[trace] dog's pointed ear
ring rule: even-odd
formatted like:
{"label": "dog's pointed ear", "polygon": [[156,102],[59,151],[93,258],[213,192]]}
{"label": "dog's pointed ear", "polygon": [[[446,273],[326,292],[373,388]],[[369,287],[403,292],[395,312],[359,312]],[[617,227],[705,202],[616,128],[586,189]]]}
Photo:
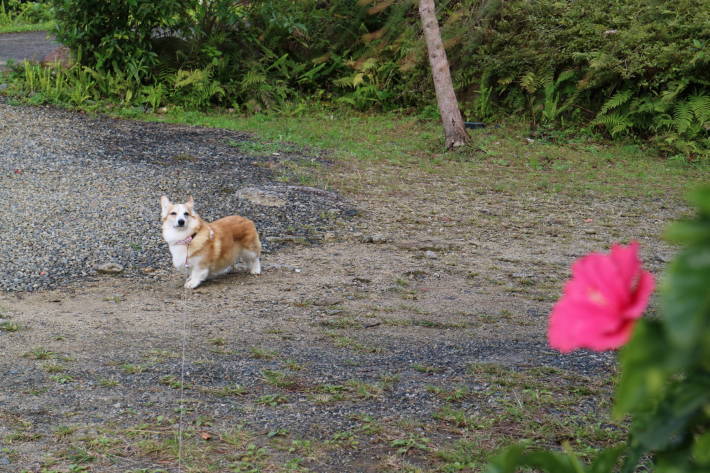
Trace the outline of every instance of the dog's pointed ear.
{"label": "dog's pointed ear", "polygon": [[186,206],[189,210],[191,212],[193,211],[194,203],[193,197],[191,196],[189,196],[187,201],[185,204]]}
{"label": "dog's pointed ear", "polygon": [[168,197],[166,196],[162,196],[160,200],[161,204],[161,219],[165,219],[167,217],[169,208],[172,204]]}

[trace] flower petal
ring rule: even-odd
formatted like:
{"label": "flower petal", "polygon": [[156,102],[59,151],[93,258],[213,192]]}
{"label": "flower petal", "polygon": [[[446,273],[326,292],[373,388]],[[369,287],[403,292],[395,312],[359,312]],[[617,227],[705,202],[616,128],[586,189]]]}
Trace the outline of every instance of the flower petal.
{"label": "flower petal", "polygon": [[626,246],[613,244],[609,254],[592,253],[577,260],[572,266],[572,278],[565,284],[563,296],[553,308],[550,317],[548,331],[548,339],[551,346],[563,352],[568,352],[577,348],[587,348],[600,351],[618,348],[627,342],[630,337],[636,319],[640,317],[647,306],[648,300],[656,284],[652,275],[642,269],[638,254],[638,242],[633,242]]}
{"label": "flower petal", "polygon": [[621,345],[616,345],[614,340],[627,322],[625,319],[619,318],[617,312],[591,302],[567,297],[559,301],[554,307],[550,318],[548,332],[548,339],[551,346],[563,352],[568,352],[576,348],[602,346],[616,348]]}
{"label": "flower petal", "polygon": [[642,270],[640,273],[636,288],[629,306],[625,308],[623,315],[628,318],[639,319],[647,307],[650,296],[655,288],[655,281],[653,276],[651,273]]}

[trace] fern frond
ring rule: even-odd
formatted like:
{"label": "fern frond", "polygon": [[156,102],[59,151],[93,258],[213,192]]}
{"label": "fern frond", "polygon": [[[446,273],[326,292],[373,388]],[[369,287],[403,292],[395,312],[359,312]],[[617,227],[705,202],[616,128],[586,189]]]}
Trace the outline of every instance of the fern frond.
{"label": "fern frond", "polygon": [[653,118],[653,122],[651,128],[654,132],[658,132],[660,130],[666,129],[666,130],[674,128],[674,124],[675,122],[672,116],[667,113],[662,113],[664,114],[657,115]]}
{"label": "fern frond", "polygon": [[628,89],[626,90],[620,91],[615,94],[609,99],[605,103],[602,107],[599,113],[600,115],[604,115],[610,110],[616,109],[624,104],[629,101],[632,96],[632,91]]}
{"label": "fern frond", "polygon": [[692,110],[688,101],[684,101],[686,102],[681,102],[676,105],[674,111],[674,126],[679,133],[684,133],[692,125],[694,117],[693,110]]}
{"label": "fern frond", "polygon": [[210,72],[206,69],[197,69],[195,70],[178,70],[174,78],[174,88],[177,89],[185,87],[191,85],[203,82],[209,78]]}
{"label": "fern frond", "polygon": [[240,82],[241,88],[245,89],[257,87],[267,82],[266,75],[260,72],[253,69],[251,69],[245,73]]}
{"label": "fern frond", "polygon": [[676,97],[678,97],[686,88],[689,84],[689,80],[685,79],[677,83],[671,84],[671,86],[676,86],[666,90],[661,93],[661,99],[665,102],[670,104],[675,101]]}
{"label": "fern frond", "polygon": [[633,123],[629,116],[616,113],[600,116],[599,116],[593,121],[592,125],[600,125],[604,126],[609,134],[613,137],[615,137],[629,130],[633,127]]}
{"label": "fern frond", "polygon": [[710,119],[710,96],[702,94],[699,94],[688,97],[688,105],[692,111],[695,117],[700,124],[704,126]]}
{"label": "fern frond", "polygon": [[560,73],[555,82],[557,86],[562,83],[574,78],[576,74],[574,70],[569,69]]}
{"label": "fern frond", "polygon": [[536,76],[534,72],[528,72],[522,76],[520,80],[520,84],[523,89],[530,94],[534,94],[538,89],[540,84],[540,80]]}

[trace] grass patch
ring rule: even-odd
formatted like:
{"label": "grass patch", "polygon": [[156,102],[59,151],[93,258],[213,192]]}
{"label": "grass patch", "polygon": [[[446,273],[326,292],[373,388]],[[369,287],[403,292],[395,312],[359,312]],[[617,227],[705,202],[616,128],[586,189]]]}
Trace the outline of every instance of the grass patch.
{"label": "grass patch", "polygon": [[[182,112],[142,117],[149,120],[183,123],[252,132],[265,142],[260,150],[293,149],[293,145],[331,151],[330,157],[340,160],[374,162],[401,167],[415,166],[430,174],[448,177],[456,176],[470,183],[473,188],[493,188],[501,192],[519,193],[525,191],[574,195],[597,194],[634,196],[643,195],[656,197],[671,194],[679,197],[688,187],[706,180],[710,163],[703,161],[696,165],[682,164],[659,157],[642,146],[631,143],[608,143],[584,136],[555,141],[540,139],[530,140],[526,124],[513,122],[472,132],[472,144],[457,152],[443,153],[443,138],[439,123],[395,114],[358,114],[351,111],[334,113],[315,110],[299,116],[269,115],[238,116],[233,114]],[[350,182],[350,186],[359,191],[358,182]]]}
{"label": "grass patch", "polygon": [[120,384],[117,380],[109,378],[102,378],[98,380],[98,385],[102,387],[108,387],[106,388],[114,387],[118,386]]}
{"label": "grass patch", "polygon": [[6,24],[0,24],[0,34],[11,33],[25,32],[36,31],[50,31],[54,29],[55,25],[55,21],[48,21],[46,22],[31,24],[22,22]]}
{"label": "grass patch", "polygon": [[20,325],[15,322],[6,320],[1,322],[0,323],[0,332],[5,332],[12,333],[17,332],[21,329]]}
{"label": "grass patch", "polygon": [[142,365],[138,364],[135,364],[128,363],[120,365],[120,369],[126,374],[138,374],[142,373],[146,371],[146,367]]}
{"label": "grass patch", "polygon": [[[612,389],[611,382],[602,382],[568,372],[548,367],[517,370],[490,363],[469,364],[467,384],[462,386],[430,386],[429,390],[446,403],[431,416],[447,429],[462,433],[462,438],[437,451],[438,459],[448,465],[456,464],[475,471],[483,467],[494,452],[505,445],[525,439],[533,446],[558,448],[564,443],[584,457],[591,457],[598,449],[617,445],[624,437],[626,429],[598,412],[609,412]],[[463,407],[472,403],[481,407],[472,412]],[[469,438],[476,438],[473,444]]]}
{"label": "grass patch", "polygon": [[192,387],[189,384],[182,381],[177,377],[173,375],[165,375],[160,378],[159,381],[160,384],[167,386],[173,389],[188,389]]}
{"label": "grass patch", "polygon": [[296,378],[283,372],[274,370],[265,369],[261,371],[262,379],[266,383],[281,389],[287,389],[292,390],[298,387],[299,382]]}
{"label": "grass patch", "polygon": [[43,347],[36,347],[30,351],[23,354],[23,357],[30,359],[37,360],[47,360],[52,359],[56,357],[56,353],[53,352]]}
{"label": "grass patch", "polygon": [[271,394],[267,395],[264,395],[258,398],[256,402],[258,404],[267,406],[271,407],[275,407],[288,402],[288,400],[285,396],[278,394]]}
{"label": "grass patch", "polygon": [[264,349],[257,347],[251,347],[249,350],[252,358],[256,359],[267,360],[271,360],[277,357],[278,353],[274,351]]}
{"label": "grass patch", "polygon": [[421,373],[429,374],[440,373],[444,371],[444,368],[435,366],[417,363],[414,363],[412,366],[413,369]]}
{"label": "grass patch", "polygon": [[361,343],[354,339],[334,332],[327,332],[326,334],[332,341],[335,346],[341,348],[347,348],[357,352],[370,353],[381,353],[385,350],[381,347],[377,347]]}

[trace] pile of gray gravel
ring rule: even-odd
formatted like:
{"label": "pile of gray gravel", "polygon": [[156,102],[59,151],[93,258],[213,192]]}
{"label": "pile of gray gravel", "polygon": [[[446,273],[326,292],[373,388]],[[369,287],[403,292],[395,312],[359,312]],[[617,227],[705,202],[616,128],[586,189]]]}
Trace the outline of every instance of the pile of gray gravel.
{"label": "pile of gray gravel", "polygon": [[[29,291],[50,288],[95,277],[98,266],[109,263],[123,267],[122,276],[158,277],[170,268],[169,252],[161,237],[159,197],[165,193],[175,201],[183,201],[189,194],[195,198],[197,211],[208,221],[233,213],[255,220],[267,252],[289,241],[315,239],[337,219],[351,215],[354,211],[334,194],[276,182],[268,164],[279,160],[305,157],[270,153],[265,156],[245,155],[234,145],[249,139],[247,134],[223,130],[96,117],[51,108],[10,106],[0,100],[0,201],[4,203],[0,218],[0,291]],[[263,202],[258,199],[261,190],[268,199]]]}

